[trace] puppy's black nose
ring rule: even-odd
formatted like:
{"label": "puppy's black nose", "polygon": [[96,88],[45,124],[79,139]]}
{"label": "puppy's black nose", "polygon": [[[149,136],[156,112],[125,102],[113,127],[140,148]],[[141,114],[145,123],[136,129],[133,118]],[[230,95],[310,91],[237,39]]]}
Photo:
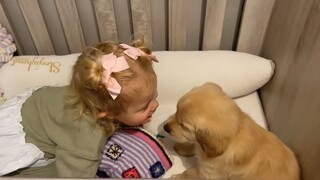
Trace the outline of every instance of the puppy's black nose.
{"label": "puppy's black nose", "polygon": [[164,126],[164,130],[168,133],[170,133],[170,127],[169,129],[168,124],[165,124]]}

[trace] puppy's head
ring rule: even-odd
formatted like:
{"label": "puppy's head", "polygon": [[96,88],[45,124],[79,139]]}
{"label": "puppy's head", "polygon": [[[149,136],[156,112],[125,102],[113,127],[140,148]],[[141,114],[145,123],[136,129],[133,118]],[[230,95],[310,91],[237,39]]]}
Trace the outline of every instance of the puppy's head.
{"label": "puppy's head", "polygon": [[164,128],[177,143],[198,143],[208,157],[214,157],[222,154],[238,130],[240,110],[233,100],[226,95],[219,86],[213,83],[207,83],[199,87],[193,89],[180,98],[177,105],[177,112],[171,116],[167,124],[165,124]]}

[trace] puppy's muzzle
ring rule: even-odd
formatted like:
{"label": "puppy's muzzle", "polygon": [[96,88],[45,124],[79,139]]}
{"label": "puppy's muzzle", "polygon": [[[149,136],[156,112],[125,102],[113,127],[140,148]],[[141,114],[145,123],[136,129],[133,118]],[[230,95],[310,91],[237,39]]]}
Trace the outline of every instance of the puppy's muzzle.
{"label": "puppy's muzzle", "polygon": [[170,134],[170,129],[168,124],[165,124],[164,126],[164,130],[168,133]]}

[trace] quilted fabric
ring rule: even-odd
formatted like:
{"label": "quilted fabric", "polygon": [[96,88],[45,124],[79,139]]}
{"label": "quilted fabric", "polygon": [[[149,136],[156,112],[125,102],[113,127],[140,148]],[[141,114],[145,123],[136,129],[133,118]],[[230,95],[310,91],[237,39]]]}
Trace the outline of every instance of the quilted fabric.
{"label": "quilted fabric", "polygon": [[105,173],[108,177],[115,178],[159,178],[163,176],[172,166],[172,161],[170,157],[165,148],[160,141],[151,134],[142,128],[121,128],[108,140],[105,146],[105,150],[103,152],[102,162],[99,166],[99,170]]}

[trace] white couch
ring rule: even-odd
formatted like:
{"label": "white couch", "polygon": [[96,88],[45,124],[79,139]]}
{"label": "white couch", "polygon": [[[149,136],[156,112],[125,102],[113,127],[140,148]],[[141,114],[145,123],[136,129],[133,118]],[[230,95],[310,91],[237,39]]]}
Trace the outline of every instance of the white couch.
{"label": "white couch", "polygon": [[[160,134],[165,137],[161,139],[173,158],[173,167],[166,173],[164,177],[169,177],[173,174],[180,173],[188,167],[193,165],[195,159],[191,158],[184,158],[177,155],[172,148],[173,143],[163,129],[163,124],[169,116],[175,112],[177,100],[185,93],[194,87],[209,81],[215,82],[221,86],[228,95],[235,99],[241,108],[256,120],[259,125],[267,129],[265,118],[257,90],[267,83],[274,73],[273,61],[245,53],[230,51],[222,51],[155,51],[153,55],[156,55],[160,62],[153,65],[158,76],[158,100],[160,105],[151,122],[145,125],[145,128],[155,134]],[[9,98],[15,94],[33,86],[54,85],[64,85],[68,83],[71,72],[71,68],[79,54],[72,54],[64,56],[16,56],[8,63],[1,67],[0,72],[0,89],[4,94],[3,99]]]}

